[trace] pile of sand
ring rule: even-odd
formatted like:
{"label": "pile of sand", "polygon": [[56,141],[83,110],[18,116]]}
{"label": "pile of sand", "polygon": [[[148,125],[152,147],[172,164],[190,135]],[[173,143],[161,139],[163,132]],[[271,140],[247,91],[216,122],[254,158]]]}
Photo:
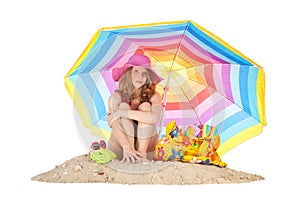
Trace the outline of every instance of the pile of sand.
{"label": "pile of sand", "polygon": [[57,166],[52,170],[32,177],[32,180],[45,182],[64,183],[106,183],[129,184],[166,184],[170,185],[191,184],[206,184],[241,183],[250,182],[265,179],[261,176],[247,173],[226,168],[221,168],[214,166],[177,162],[167,162],[155,161],[133,164],[129,164],[123,163],[117,160],[101,165],[96,163],[90,159],[88,155],[82,155],[69,160],[62,164]]}

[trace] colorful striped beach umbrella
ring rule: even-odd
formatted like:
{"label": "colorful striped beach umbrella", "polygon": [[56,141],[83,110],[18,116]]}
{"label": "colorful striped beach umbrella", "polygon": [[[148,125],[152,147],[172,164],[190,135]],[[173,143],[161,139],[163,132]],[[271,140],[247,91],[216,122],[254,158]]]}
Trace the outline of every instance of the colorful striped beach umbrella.
{"label": "colorful striped beach umbrella", "polygon": [[264,94],[265,80],[263,68],[226,43],[216,36],[192,21],[174,21],[176,22],[159,23],[107,28],[101,28],[94,36],[86,48],[65,77],[66,87],[71,97],[83,123],[93,135],[105,139],[109,138],[111,130],[107,123],[108,98],[117,87],[117,83],[112,80],[112,69],[123,66],[133,54],[142,50],[144,54],[150,58],[153,67],[159,76],[165,78],[157,86],[157,92],[161,94],[164,107],[160,125],[164,127],[172,120],[176,121],[177,125],[182,126],[205,124],[216,127],[220,135],[220,146],[217,152],[222,155],[236,146],[262,132],[263,127],[266,123],[264,109]]}

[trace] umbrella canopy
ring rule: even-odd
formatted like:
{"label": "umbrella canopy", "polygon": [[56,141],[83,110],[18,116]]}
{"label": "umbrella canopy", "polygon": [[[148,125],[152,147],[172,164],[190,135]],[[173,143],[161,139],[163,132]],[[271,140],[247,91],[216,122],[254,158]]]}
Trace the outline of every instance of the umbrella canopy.
{"label": "umbrella canopy", "polygon": [[189,20],[163,23],[147,24],[124,27],[102,28],[96,33],[86,48],[65,77],[66,87],[71,97],[84,125],[90,129],[92,134],[105,139],[109,138],[111,130],[107,123],[108,99],[117,87],[117,83],[112,78],[112,69],[124,66],[130,57],[140,51],[150,58],[152,67],[158,75],[165,79],[156,86],[157,93],[161,93],[164,110],[159,126],[163,127],[173,120],[180,126],[199,124],[208,124],[217,128],[220,135],[220,146],[217,152],[222,155],[239,144],[259,134],[266,123],[264,109],[264,93],[265,81],[263,68],[211,33],[194,22]]}

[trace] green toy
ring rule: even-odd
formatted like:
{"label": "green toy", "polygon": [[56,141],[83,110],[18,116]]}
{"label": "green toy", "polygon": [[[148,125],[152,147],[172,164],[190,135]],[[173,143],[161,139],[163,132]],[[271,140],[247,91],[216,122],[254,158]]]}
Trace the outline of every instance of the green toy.
{"label": "green toy", "polygon": [[115,154],[111,151],[107,149],[100,148],[100,149],[92,151],[91,153],[90,151],[90,158],[95,161],[99,164],[103,164],[111,161],[112,160],[117,158]]}

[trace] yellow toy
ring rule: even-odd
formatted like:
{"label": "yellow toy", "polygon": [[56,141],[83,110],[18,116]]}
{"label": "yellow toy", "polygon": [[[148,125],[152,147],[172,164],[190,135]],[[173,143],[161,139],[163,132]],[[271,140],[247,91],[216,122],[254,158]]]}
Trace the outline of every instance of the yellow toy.
{"label": "yellow toy", "polygon": [[182,161],[185,162],[193,163],[206,164],[212,164],[221,167],[225,167],[228,165],[224,162],[223,162],[216,151],[219,145],[219,136],[217,136],[213,139],[212,139],[204,138],[206,139],[199,138],[195,139],[195,140],[188,148],[185,152],[185,154],[183,157]]}

